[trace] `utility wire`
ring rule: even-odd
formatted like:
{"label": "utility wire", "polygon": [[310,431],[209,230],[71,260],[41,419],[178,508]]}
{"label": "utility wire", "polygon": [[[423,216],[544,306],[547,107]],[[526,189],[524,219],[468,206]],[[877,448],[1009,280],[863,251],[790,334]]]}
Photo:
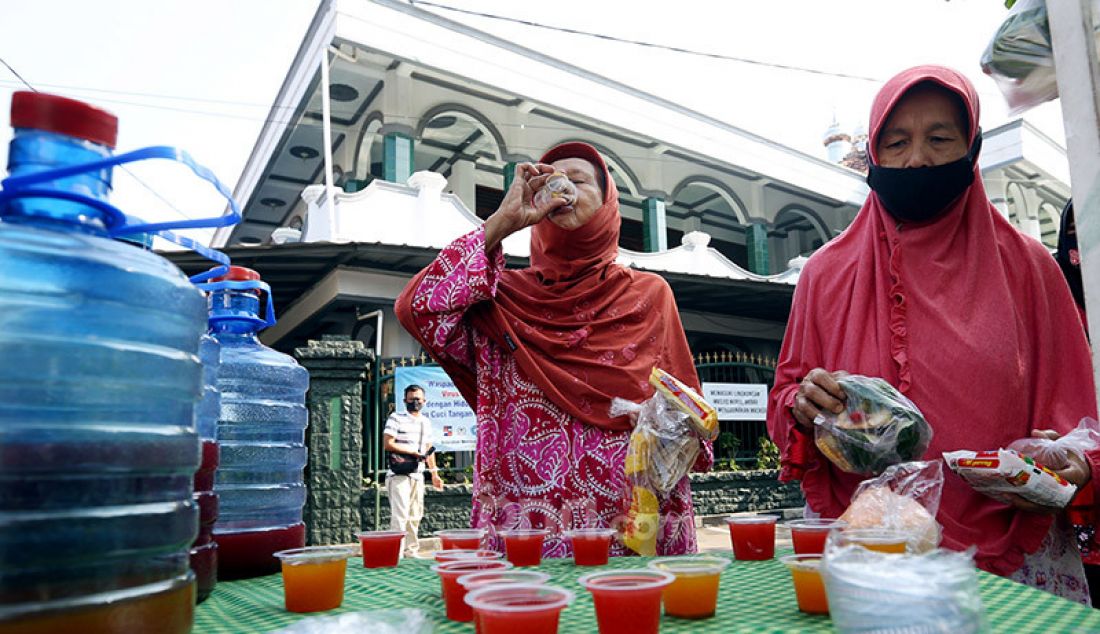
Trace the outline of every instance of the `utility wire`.
{"label": "utility wire", "polygon": [[697,56],[723,60],[783,70],[878,83],[883,83],[881,79],[864,76],[826,71],[797,66],[762,61],[716,53],[701,51],[675,46],[619,37],[606,34],[545,24],[523,19],[465,9],[424,0],[408,0],[411,5],[420,5],[473,16],[524,25],[530,27],[583,36],[609,41]]}

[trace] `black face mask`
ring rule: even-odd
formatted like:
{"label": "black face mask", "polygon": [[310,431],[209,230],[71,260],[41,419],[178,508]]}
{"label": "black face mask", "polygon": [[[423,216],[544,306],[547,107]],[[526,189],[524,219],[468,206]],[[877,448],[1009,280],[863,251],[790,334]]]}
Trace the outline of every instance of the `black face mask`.
{"label": "black face mask", "polygon": [[870,164],[866,182],[878,196],[889,213],[900,221],[910,223],[922,223],[936,218],[971,185],[974,179],[974,164],[983,143],[980,129],[967,155],[953,162],[937,166],[913,168],[888,168]]}
{"label": "black face mask", "polygon": [[423,402],[417,401],[406,401],[405,403],[407,411],[413,413],[419,412],[423,406]]}

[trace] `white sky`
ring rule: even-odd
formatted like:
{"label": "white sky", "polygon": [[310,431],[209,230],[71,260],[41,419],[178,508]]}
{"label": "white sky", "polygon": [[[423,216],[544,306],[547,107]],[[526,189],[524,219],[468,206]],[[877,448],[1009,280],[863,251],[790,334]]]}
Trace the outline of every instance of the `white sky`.
{"label": "white sky", "polygon": [[[87,100],[114,112],[120,119],[119,152],[149,145],[174,145],[187,150],[233,189],[314,12],[316,0],[37,0],[0,4],[0,56],[39,89]],[[1001,0],[720,0],[680,0],[653,4],[627,0],[556,0],[550,3],[522,3],[500,0],[438,0],[446,4],[571,28],[786,65],[885,79],[900,70],[924,62],[953,66],[973,79],[982,97],[982,126],[989,129],[1010,120],[994,82],[980,72],[979,57],[1007,13]],[[666,52],[431,9],[444,15],[682,104],[807,153],[823,158],[822,136],[834,115],[848,131],[866,123],[869,104],[880,84]],[[188,216],[217,214],[224,208],[211,188],[164,164],[131,170]],[[117,173],[113,201],[129,213],[150,219],[178,216],[126,175]],[[6,164],[10,94],[22,84],[0,65],[0,161]],[[1031,110],[1025,117],[1058,142],[1065,143],[1058,101]]]}

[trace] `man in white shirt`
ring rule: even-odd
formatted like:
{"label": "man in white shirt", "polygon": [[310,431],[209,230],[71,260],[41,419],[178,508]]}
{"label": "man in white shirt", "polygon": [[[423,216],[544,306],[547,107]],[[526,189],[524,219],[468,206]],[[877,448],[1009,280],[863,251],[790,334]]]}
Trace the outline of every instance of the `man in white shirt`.
{"label": "man in white shirt", "polygon": [[[421,460],[412,474],[398,475],[391,470],[387,471],[386,484],[389,498],[391,514],[390,526],[393,530],[406,532],[404,556],[412,556],[418,552],[418,528],[424,513],[424,479],[425,461],[431,476],[434,490],[444,489],[438,474],[434,455],[427,455],[426,460]],[[432,422],[420,412],[426,403],[424,390],[418,385],[409,385],[404,392],[404,402],[405,412],[395,411],[388,419],[384,428],[384,449],[389,452],[417,457],[425,457],[432,445]]]}

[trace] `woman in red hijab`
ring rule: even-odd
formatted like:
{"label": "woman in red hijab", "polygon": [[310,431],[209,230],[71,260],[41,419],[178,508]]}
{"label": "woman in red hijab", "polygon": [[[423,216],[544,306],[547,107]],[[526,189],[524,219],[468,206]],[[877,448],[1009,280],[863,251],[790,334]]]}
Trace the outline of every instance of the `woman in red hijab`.
{"label": "woman in red hijab", "polygon": [[[997,449],[1044,428],[1066,434],[1083,417],[1097,415],[1089,347],[1066,283],[1045,247],[1015,230],[988,201],[977,165],[981,142],[977,93],[965,76],[944,67],[923,66],[904,71],[886,83],[872,105],[869,145],[871,164],[868,182],[872,191],[850,228],[811,257],[798,283],[771,396],[768,427],[781,452],[781,479],[800,479],[810,512],[833,518],[844,512],[861,477],[840,471],[814,447],[812,421],[820,410],[841,411],[845,395],[835,380],[838,372],[883,377],[916,403],[935,432],[925,459],[937,460],[944,451]],[[948,471],[937,520],[943,525],[943,545],[958,550],[976,544],[978,567],[1085,603],[1088,596],[1079,559],[1061,509],[1038,508],[1019,499],[1012,507],[982,495]],[[1070,482],[1087,483],[1099,454],[1058,466]]]}
{"label": "woman in red hijab", "polygon": [[[657,365],[696,389],[700,387],[672,292],[662,277],[616,265],[620,224],[617,189],[600,154],[586,143],[566,143],[549,150],[537,165],[522,163],[499,209],[481,227],[455,241],[411,281],[396,302],[397,317],[451,377],[478,417],[472,525],[489,528],[493,544],[501,547],[495,530],[532,527],[550,529],[543,553],[554,558],[571,555],[571,549],[561,531],[583,527],[615,527],[626,506],[624,464],[631,424],[625,417],[610,417],[610,401],[615,396],[638,402],[653,395],[647,376]],[[697,550],[689,482],[685,477],[667,499],[660,500],[659,554],[683,554]],[[530,268],[505,271],[501,242],[506,236],[532,225]],[[532,197],[554,171],[565,172],[578,189],[575,203],[559,198],[537,209]],[[712,456],[707,446],[695,467],[706,469]],[[615,543],[612,554],[626,554],[622,545]]]}

